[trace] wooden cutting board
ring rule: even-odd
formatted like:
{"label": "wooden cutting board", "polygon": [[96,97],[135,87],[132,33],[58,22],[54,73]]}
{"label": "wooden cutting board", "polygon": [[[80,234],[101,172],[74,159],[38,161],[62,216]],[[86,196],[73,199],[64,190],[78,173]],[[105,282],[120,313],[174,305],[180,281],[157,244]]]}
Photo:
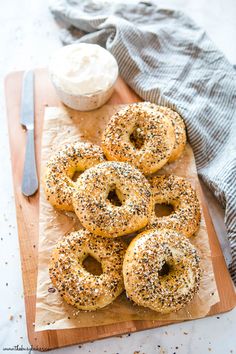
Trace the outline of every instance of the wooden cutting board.
{"label": "wooden cutting board", "polygon": [[[34,332],[36,283],[37,277],[37,254],[38,234],[39,212],[39,193],[32,197],[24,197],[21,193],[21,183],[25,149],[26,135],[19,122],[20,110],[21,89],[23,72],[13,72],[7,76],[5,83],[6,101],[8,121],[12,168],[16,208],[19,240],[21,256],[22,273],[24,290],[27,325],[29,341],[34,348],[40,350],[45,350],[84,342],[122,334],[161,326],[173,323],[174,322],[152,321],[133,321],[103,326],[77,329],[57,330]],[[202,196],[202,203],[210,241],[214,270],[220,298],[220,302],[213,306],[208,315],[213,315],[231,310],[236,304],[236,297],[233,284],[227,269],[225,262],[203,195]],[[49,80],[46,69],[37,69],[35,73],[35,134],[38,174],[40,166],[40,148],[43,123],[44,109],[47,106],[57,106],[61,105]],[[139,97],[120,79],[119,79],[116,85],[115,91],[109,103],[119,104],[140,101]]]}

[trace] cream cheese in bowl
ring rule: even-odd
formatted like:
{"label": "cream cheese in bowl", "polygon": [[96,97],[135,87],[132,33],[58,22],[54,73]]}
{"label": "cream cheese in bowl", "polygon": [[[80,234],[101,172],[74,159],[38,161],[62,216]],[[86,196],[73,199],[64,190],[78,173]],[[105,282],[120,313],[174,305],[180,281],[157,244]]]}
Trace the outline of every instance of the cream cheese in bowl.
{"label": "cream cheese in bowl", "polygon": [[114,86],[118,76],[118,66],[115,58],[105,49],[95,44],[79,43],[62,47],[54,56],[51,61],[49,68],[49,73],[58,95],[62,102],[71,108],[83,111],[93,110],[103,105],[111,96],[113,92]]}

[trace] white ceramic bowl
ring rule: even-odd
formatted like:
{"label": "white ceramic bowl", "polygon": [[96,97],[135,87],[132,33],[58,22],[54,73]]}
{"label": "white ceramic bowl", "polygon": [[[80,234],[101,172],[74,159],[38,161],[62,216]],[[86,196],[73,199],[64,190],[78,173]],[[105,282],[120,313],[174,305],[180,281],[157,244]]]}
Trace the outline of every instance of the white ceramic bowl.
{"label": "white ceramic bowl", "polygon": [[[114,57],[105,49],[96,45],[81,43],[79,44],[73,44],[69,46],[63,47],[58,51],[52,60],[49,69],[49,75],[59,98],[64,104],[76,110],[83,111],[93,110],[100,107],[107,102],[113,93],[115,84],[118,76],[118,66]],[[95,52],[94,58],[90,58],[89,54]],[[72,52],[73,58],[69,57],[71,50]],[[76,61],[77,59],[80,61],[79,66]],[[75,58],[77,54],[80,58]],[[88,55],[84,58],[82,55]],[[88,88],[86,93],[86,84]],[[63,54],[65,57],[62,61]],[[79,48],[78,53],[76,50]]]}
{"label": "white ceramic bowl", "polygon": [[113,93],[116,80],[115,81],[109,89],[98,91],[98,92],[85,95],[74,95],[65,91],[52,80],[52,82],[56,90],[58,96],[61,101],[66,105],[76,110],[83,111],[88,111],[96,109],[100,107],[108,101],[112,94]]}

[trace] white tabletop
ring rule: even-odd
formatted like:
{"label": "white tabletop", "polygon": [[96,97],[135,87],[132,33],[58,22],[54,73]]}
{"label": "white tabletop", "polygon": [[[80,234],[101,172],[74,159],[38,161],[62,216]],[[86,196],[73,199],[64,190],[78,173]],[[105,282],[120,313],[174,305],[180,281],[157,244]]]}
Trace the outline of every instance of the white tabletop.
{"label": "white tabletop", "polygon": [[[0,123],[0,159],[1,163],[0,182],[0,265],[1,272],[0,281],[0,352],[5,348],[24,347],[27,353],[30,349],[27,337],[19,251],[9,152],[7,127],[5,113],[3,88],[1,84],[0,105],[1,118]],[[174,353],[179,354],[206,353],[210,352],[222,354],[236,352],[236,309],[228,313],[221,315],[170,326],[122,336],[57,350],[50,352],[70,353],[113,354],[117,353],[122,354],[144,353],[148,354],[157,353],[161,354]],[[61,44],[58,37],[58,29],[48,9],[48,0],[9,0],[1,2],[0,21],[1,25],[0,36],[0,74],[2,78],[10,71],[46,66],[50,56]],[[159,6],[176,8],[184,11],[206,29],[210,36],[231,62],[236,64],[236,25],[235,21],[236,9],[236,0],[158,0]],[[228,249],[224,236],[225,232],[222,223],[222,210],[214,203],[210,195],[209,200],[211,213],[217,216],[216,227],[221,236],[221,243],[227,256]]]}

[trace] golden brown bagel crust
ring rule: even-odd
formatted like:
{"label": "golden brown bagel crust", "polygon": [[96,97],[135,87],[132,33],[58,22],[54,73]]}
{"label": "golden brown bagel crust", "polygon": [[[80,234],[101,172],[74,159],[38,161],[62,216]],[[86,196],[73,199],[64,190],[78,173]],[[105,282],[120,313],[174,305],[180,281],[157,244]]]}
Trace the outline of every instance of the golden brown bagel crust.
{"label": "golden brown bagel crust", "polygon": [[[95,166],[87,170],[78,178],[77,183],[78,188],[73,192],[73,203],[74,209],[82,225],[91,232],[98,235],[106,237],[116,237],[131,233],[145,226],[149,220],[152,208],[152,201],[149,183],[139,170],[127,163],[121,162],[106,162]],[[120,206],[113,205],[108,198],[109,192],[115,190],[118,197],[122,205]]]}
{"label": "golden brown bagel crust", "polygon": [[164,114],[169,117],[172,121],[175,133],[175,143],[170,157],[168,161],[168,162],[172,162],[179,158],[181,155],[186,145],[186,139],[187,141],[185,124],[184,122],[180,115],[176,112],[169,108],[161,106],[158,106],[158,109]]}
{"label": "golden brown bagel crust", "polygon": [[43,181],[43,185],[47,200],[55,207],[62,210],[73,211],[72,202],[72,194],[75,187],[75,183],[72,179],[74,172],[83,171],[97,164],[105,161],[105,158],[100,147],[91,143],[81,142],[73,142],[62,146],[60,150],[53,155],[47,163]]}
{"label": "golden brown bagel crust", "polygon": [[[107,126],[103,135],[102,144],[102,148],[108,160],[128,162],[140,169],[145,174],[149,174],[153,173],[162,167],[170,159],[175,142],[175,134],[172,121],[164,112],[161,112],[157,105],[147,102],[142,102],[129,105],[122,109],[112,117]],[[135,143],[132,143],[132,138]]]}
{"label": "golden brown bagel crust", "polygon": [[[120,240],[105,239],[97,237],[86,230],[81,230],[71,233],[62,239],[52,253],[49,271],[50,277],[53,284],[58,290],[60,294],[66,302],[82,310],[87,310],[92,311],[108,305],[124,290],[122,270],[123,260],[127,245]],[[88,272],[83,266],[83,262],[88,255],[96,259],[101,265],[103,272],[101,275],[94,275]]]}
{"label": "golden brown bagel crust", "polygon": [[[192,187],[189,181],[181,177],[173,175],[159,175],[148,179],[152,188],[153,204],[153,212],[147,227],[148,229],[152,228],[163,229],[163,228],[172,229],[182,233],[189,238],[198,231],[201,218],[200,205],[195,191]],[[169,204],[173,206],[174,212],[167,216],[157,217],[155,214],[155,204]]]}
{"label": "golden brown bagel crust", "polygon": [[173,230],[157,230],[153,229],[139,234],[130,244],[125,255],[123,267],[124,282],[127,296],[137,304],[141,306],[148,307],[156,312],[167,313],[179,310],[192,300],[199,288],[200,276],[199,258],[197,251],[187,238]]}

